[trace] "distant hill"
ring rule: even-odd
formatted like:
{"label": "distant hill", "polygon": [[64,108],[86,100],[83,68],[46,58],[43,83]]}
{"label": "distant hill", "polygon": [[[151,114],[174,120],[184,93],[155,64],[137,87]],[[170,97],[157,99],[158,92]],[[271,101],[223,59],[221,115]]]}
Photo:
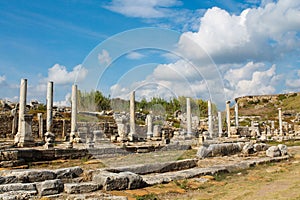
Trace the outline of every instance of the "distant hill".
{"label": "distant hill", "polygon": [[247,116],[252,115],[261,116],[262,119],[276,119],[278,116],[278,108],[282,108],[283,115],[287,118],[294,118],[300,111],[300,92],[296,93],[281,94],[273,95],[263,95],[251,96],[247,96],[236,98],[236,102],[238,102],[239,108],[239,116]]}

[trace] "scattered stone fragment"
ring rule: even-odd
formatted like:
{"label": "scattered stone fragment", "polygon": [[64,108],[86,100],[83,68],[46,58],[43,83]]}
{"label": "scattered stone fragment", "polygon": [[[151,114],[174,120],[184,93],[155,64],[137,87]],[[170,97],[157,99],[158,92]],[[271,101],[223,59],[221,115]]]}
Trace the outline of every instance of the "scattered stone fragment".
{"label": "scattered stone fragment", "polygon": [[283,144],[279,144],[278,147],[281,153],[281,156],[288,155],[287,146]]}
{"label": "scattered stone fragment", "polygon": [[255,152],[254,145],[253,144],[249,142],[250,143],[245,143],[245,144],[242,150],[242,153],[247,155],[252,154]]}
{"label": "scattered stone fragment", "polygon": [[271,148],[270,146],[266,152],[266,155],[269,157],[277,157],[281,156],[281,153],[279,148],[277,147],[279,146],[271,146]]}
{"label": "scattered stone fragment", "polygon": [[54,179],[56,180],[49,180],[39,183],[36,184],[37,189],[40,196],[44,196],[49,195],[58,194],[64,191],[64,186],[63,182],[59,179]]}

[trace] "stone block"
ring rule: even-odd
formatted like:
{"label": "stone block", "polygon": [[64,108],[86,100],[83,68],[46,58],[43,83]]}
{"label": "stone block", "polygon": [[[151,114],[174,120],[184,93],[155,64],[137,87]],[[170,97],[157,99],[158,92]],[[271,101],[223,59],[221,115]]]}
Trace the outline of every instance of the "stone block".
{"label": "stone block", "polygon": [[23,200],[32,199],[30,198],[36,194],[36,191],[34,190],[30,191],[32,190],[27,191],[23,190],[19,191],[11,191],[0,194],[0,199],[3,200]]}
{"label": "stone block", "polygon": [[36,191],[36,185],[33,183],[14,183],[12,184],[8,184],[0,185],[0,193],[3,193],[13,191]]}
{"label": "stone block", "polygon": [[54,179],[56,180],[49,180],[42,182],[36,184],[36,187],[39,195],[41,196],[45,196],[49,195],[58,194],[64,191],[64,186],[63,182],[59,179]]}
{"label": "stone block", "polygon": [[281,156],[288,155],[288,153],[287,146],[283,144],[279,144],[278,147],[281,153]]}
{"label": "stone block", "polygon": [[281,156],[281,154],[280,149],[276,146],[271,146],[271,148],[270,146],[266,152],[266,155],[269,157],[277,157]]}
{"label": "stone block", "polygon": [[199,147],[197,154],[197,157],[202,159],[203,158],[214,156],[222,156],[235,154],[240,152],[241,150],[241,145],[237,143],[226,143],[222,144],[211,144],[207,146],[203,146]]}
{"label": "stone block", "polygon": [[192,168],[197,166],[197,159],[185,159],[187,160],[173,161],[174,162],[156,163],[146,164],[134,165],[126,167],[119,167],[115,168],[107,169],[107,171],[114,172],[130,172],[141,175],[145,174],[154,173],[161,173],[171,171],[182,170]]}
{"label": "stone block", "polygon": [[47,170],[19,170],[17,171],[11,171],[6,175],[8,176],[12,177],[10,178],[16,177],[16,181],[20,183],[28,183],[39,182],[47,180],[51,180],[56,178],[56,174],[54,172]]}
{"label": "stone block", "polygon": [[79,177],[83,172],[82,168],[78,167],[80,166],[76,166],[74,167],[67,168],[63,168],[55,170],[54,171],[55,175],[56,173],[56,178],[59,179],[69,179]]}
{"label": "stone block", "polygon": [[93,178],[93,181],[102,186],[103,186],[103,189],[107,191],[116,190],[124,190],[128,188],[128,183],[129,181],[127,177],[123,175],[117,174],[119,173],[114,173],[106,171],[101,171],[100,173],[93,175],[92,180]]}
{"label": "stone block", "polygon": [[65,184],[64,189],[65,192],[69,194],[70,194],[87,193],[95,191],[99,189],[100,188],[99,184],[92,182],[84,182],[80,183],[69,183]]}
{"label": "stone block", "polygon": [[242,150],[242,153],[247,155],[255,153],[254,145],[251,143],[249,142],[245,144]]}
{"label": "stone block", "polygon": [[125,189],[135,189],[142,188],[148,185],[143,181],[142,177],[134,173],[130,172],[122,172],[118,175],[127,177],[128,181],[128,187]]}

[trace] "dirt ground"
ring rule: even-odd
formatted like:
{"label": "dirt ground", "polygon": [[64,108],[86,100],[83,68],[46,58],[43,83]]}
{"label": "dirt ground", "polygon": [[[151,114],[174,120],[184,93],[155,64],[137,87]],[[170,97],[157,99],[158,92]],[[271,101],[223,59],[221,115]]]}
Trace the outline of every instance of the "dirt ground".
{"label": "dirt ground", "polygon": [[289,152],[294,156],[291,159],[277,163],[271,163],[255,167],[248,170],[241,171],[230,174],[221,174],[213,176],[206,176],[207,182],[202,181],[206,179],[197,178],[172,182],[168,184],[163,184],[136,190],[124,191],[113,191],[112,194],[126,196],[130,200],[136,199],[141,200],[191,200],[212,199],[232,200],[234,199],[255,200],[264,199],[262,200],[286,199],[295,200],[300,198],[300,146],[289,147]]}

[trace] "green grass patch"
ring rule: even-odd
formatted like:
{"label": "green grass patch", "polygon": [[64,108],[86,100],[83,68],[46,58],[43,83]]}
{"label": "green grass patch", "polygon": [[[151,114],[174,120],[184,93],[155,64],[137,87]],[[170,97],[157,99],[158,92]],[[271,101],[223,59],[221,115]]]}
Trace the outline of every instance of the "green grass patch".
{"label": "green grass patch", "polygon": [[176,159],[179,160],[191,159],[195,158],[197,153],[197,149],[190,149],[185,151]]}
{"label": "green grass patch", "polygon": [[158,196],[152,193],[149,194],[147,194],[142,196],[138,196],[134,197],[137,199],[135,200],[159,200]]}
{"label": "green grass patch", "polygon": [[188,180],[187,179],[183,179],[185,180],[177,181],[175,180],[174,182],[178,187],[182,189],[187,190],[189,189],[188,184]]}

